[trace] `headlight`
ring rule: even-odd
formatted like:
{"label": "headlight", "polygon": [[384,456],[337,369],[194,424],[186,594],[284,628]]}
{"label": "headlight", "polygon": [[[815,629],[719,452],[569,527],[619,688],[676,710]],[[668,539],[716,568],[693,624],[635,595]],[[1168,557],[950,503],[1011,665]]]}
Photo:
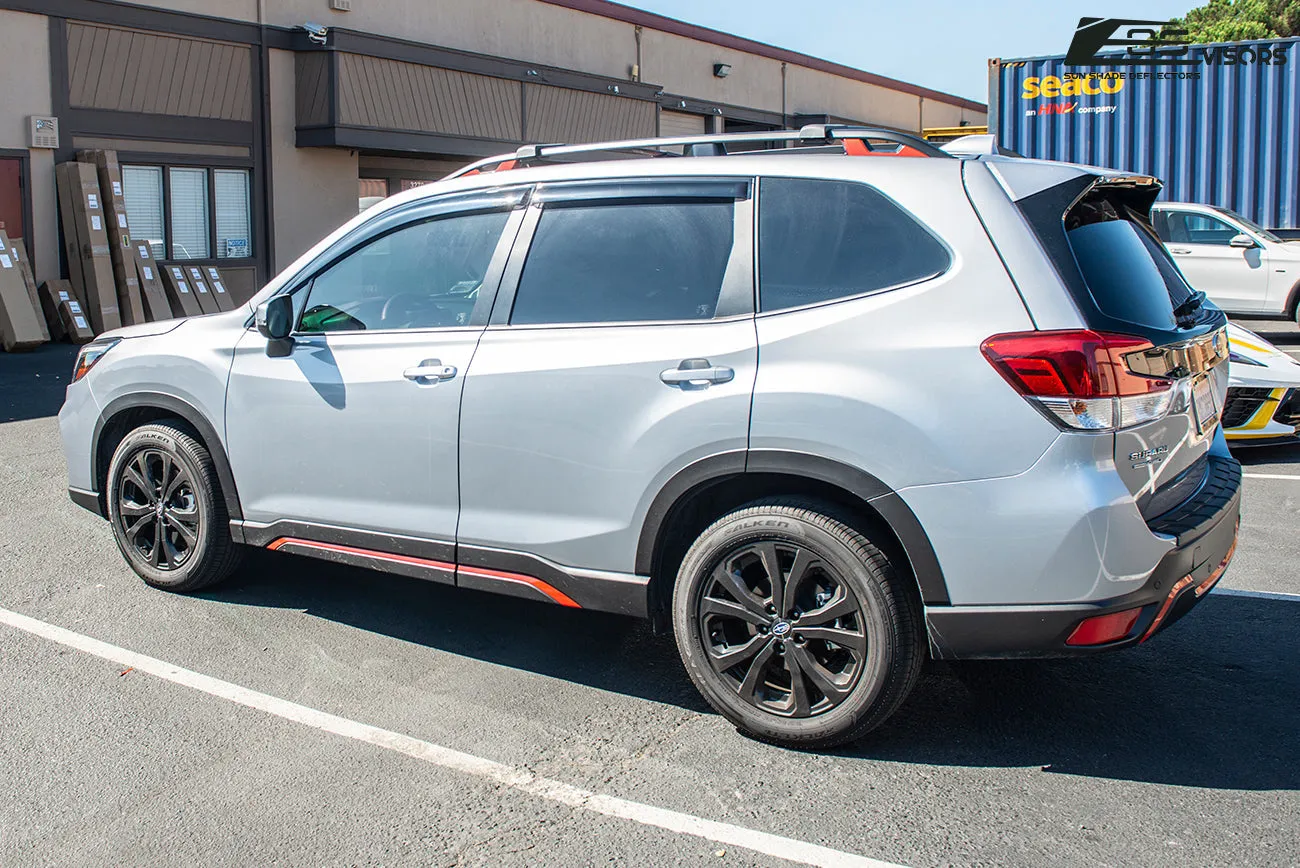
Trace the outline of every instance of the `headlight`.
{"label": "headlight", "polygon": [[1241,355],[1235,352],[1230,352],[1229,357],[1230,363],[1237,364],[1241,364],[1253,366],[1267,367],[1266,364]]}
{"label": "headlight", "polygon": [[121,339],[113,339],[101,342],[95,341],[82,347],[78,354],[72,377],[72,382],[76,382],[86,375],[93,366],[110,350],[119,343]]}

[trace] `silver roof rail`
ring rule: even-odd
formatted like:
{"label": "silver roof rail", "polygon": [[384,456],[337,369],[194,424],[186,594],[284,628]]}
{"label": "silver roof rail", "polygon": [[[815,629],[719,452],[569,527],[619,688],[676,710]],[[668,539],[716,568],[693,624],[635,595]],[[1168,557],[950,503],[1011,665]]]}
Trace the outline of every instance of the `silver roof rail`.
{"label": "silver roof rail", "polygon": [[[616,152],[640,152],[645,156],[690,156],[694,145],[715,145],[719,147],[698,150],[711,154],[726,153],[727,144],[755,143],[780,144],[789,149],[815,144],[827,145],[847,141],[858,141],[866,151],[886,154],[908,148],[922,156],[948,158],[953,156],[920,137],[886,128],[847,125],[809,124],[797,130],[793,130],[635,139],[577,144],[533,144],[521,146],[514,152],[481,159],[446,176],[450,179],[476,173],[514,168],[516,163],[586,155],[599,159],[598,155]],[[877,148],[871,143],[884,141],[895,147],[891,149]],[[662,150],[671,147],[682,147],[684,154],[676,154]]]}

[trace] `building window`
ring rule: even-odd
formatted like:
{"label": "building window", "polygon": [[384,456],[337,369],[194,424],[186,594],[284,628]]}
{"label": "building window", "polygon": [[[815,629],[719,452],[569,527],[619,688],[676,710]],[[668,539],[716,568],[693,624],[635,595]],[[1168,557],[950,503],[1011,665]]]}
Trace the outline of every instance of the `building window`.
{"label": "building window", "polygon": [[217,258],[241,258],[249,256],[249,241],[251,233],[249,175],[248,170],[213,169],[216,254]]}
{"label": "building window", "polygon": [[130,229],[134,237],[149,244],[156,259],[241,259],[252,257],[250,171],[245,169],[124,165],[122,169],[125,202]]}
{"label": "building window", "polygon": [[186,168],[171,168],[169,172],[170,188],[171,220],[170,259],[205,259],[210,258],[208,214],[208,173],[206,169]]}
{"label": "building window", "polygon": [[135,239],[147,241],[153,259],[163,259],[167,258],[164,227],[165,218],[163,202],[163,171],[161,167],[151,166],[122,166],[123,192],[130,230]]}

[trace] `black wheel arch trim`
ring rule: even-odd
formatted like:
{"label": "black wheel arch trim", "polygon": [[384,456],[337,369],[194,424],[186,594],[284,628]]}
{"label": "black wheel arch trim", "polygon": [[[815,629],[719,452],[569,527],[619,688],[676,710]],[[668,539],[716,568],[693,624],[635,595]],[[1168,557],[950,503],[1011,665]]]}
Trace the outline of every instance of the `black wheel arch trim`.
{"label": "black wheel arch trim", "polygon": [[[91,463],[96,483],[102,478],[106,481],[107,466],[101,466],[99,456],[101,437],[109,422],[123,411],[142,408],[162,410],[179,418],[193,427],[205,443],[213,462],[226,504],[229,517],[235,520],[243,518],[235,482],[223,442],[210,420],[200,411],[185,400],[166,393],[139,392],[119,397],[103,408],[96,423],[91,444]],[[107,515],[105,503],[106,491],[99,491],[98,506],[101,515]]]}
{"label": "black wheel arch trim", "polygon": [[855,496],[872,508],[897,536],[921,591],[923,602],[928,605],[948,605],[950,600],[939,562],[927,535],[916,516],[897,492],[872,474],[835,460],[793,450],[771,449],[732,450],[700,459],[688,465],[668,480],[653,500],[642,524],[635,561],[635,573],[651,576],[658,537],[673,509],[682,497],[710,483],[721,482],[745,473],[774,473],[807,478],[835,486]]}
{"label": "black wheel arch trim", "polygon": [[1295,321],[1300,317],[1300,280],[1298,280],[1289,292],[1285,307],[1283,311],[1283,315],[1290,320]]}
{"label": "black wheel arch trim", "polygon": [[99,492],[69,487],[68,492],[70,498],[74,504],[95,514],[101,518],[108,518],[101,502]]}

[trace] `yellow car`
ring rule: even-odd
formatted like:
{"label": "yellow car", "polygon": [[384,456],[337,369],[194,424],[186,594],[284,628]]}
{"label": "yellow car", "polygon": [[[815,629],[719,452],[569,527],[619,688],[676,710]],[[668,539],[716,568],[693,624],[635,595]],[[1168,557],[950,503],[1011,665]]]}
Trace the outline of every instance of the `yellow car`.
{"label": "yellow car", "polygon": [[1232,446],[1259,445],[1297,441],[1297,434],[1300,429],[1300,363],[1252,332],[1230,322],[1228,329],[1230,352],[1230,383],[1221,418],[1226,438]]}

